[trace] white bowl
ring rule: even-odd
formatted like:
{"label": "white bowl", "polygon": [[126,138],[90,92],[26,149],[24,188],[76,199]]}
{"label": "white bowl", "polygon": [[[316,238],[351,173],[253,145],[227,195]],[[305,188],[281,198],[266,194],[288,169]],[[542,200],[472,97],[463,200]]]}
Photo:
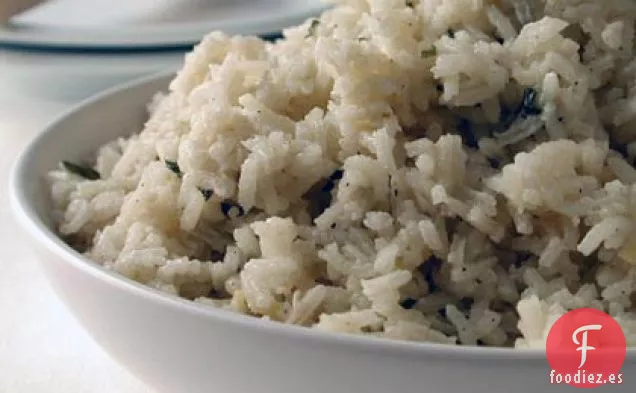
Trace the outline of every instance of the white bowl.
{"label": "white bowl", "polygon": [[[12,205],[18,218],[34,239],[33,246],[53,287],[84,327],[103,348],[141,379],[160,392],[189,393],[229,392],[244,393],[296,392],[305,393],[415,393],[526,393],[572,391],[568,385],[553,386],[549,382],[549,366],[542,351],[465,347],[403,342],[325,333],[239,315],[197,304],[150,289],[106,270],[71,249],[55,234],[51,221],[47,187],[43,179],[46,173],[64,159],[74,160],[90,156],[98,146],[112,139],[140,130],[146,117],[145,105],[156,91],[166,88],[170,74],[135,82],[105,93],[80,105],[60,118],[39,135],[24,152],[14,171],[11,186]],[[597,388],[597,392],[634,392],[636,381],[636,351],[630,348],[623,370],[626,384]]]}

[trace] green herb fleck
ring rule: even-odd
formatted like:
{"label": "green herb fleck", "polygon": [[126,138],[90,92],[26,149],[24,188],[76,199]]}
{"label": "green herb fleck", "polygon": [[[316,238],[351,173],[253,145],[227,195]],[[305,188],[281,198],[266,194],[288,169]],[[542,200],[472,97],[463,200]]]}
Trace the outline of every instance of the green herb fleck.
{"label": "green herb fleck", "polygon": [[413,298],[405,298],[400,304],[400,305],[403,309],[407,309],[407,310],[411,309],[417,304],[417,300]]}
{"label": "green herb fleck", "polygon": [[457,308],[461,311],[465,313],[469,313],[471,308],[474,303],[474,299],[469,297],[464,297],[459,300],[459,301],[457,305]]}
{"label": "green herb fleck", "polygon": [[532,88],[527,88],[524,90],[521,108],[521,116],[524,117],[541,114],[541,108],[538,107],[536,102],[537,96],[537,92]]}
{"label": "green herb fleck", "polygon": [[322,186],[321,192],[325,192],[327,193],[332,191],[335,187],[335,183],[333,180],[329,179],[329,181],[328,179],[323,187]]}
{"label": "green herb fleck", "polygon": [[477,137],[473,131],[472,123],[468,119],[464,118],[460,118],[457,125],[457,128],[462,138],[464,144],[471,148],[478,149],[478,141]]}
{"label": "green herb fleck", "polygon": [[440,270],[443,263],[442,260],[435,256],[432,256],[425,262],[418,267],[418,271],[422,274],[429,287],[429,293],[433,293],[438,291],[441,289],[437,283],[437,276]]}
{"label": "green herb fleck", "polygon": [[422,50],[421,53],[421,57],[424,58],[436,56],[437,52],[435,47],[430,48],[432,49]]}
{"label": "green herb fleck", "polygon": [[344,175],[344,171],[341,169],[337,169],[330,175],[329,179],[333,181],[342,179]]}
{"label": "green herb fleck", "polygon": [[165,164],[167,168],[180,178],[182,177],[182,173],[176,161],[165,160]]}
{"label": "green herb fleck", "polygon": [[237,209],[238,210],[237,215],[239,217],[244,215],[245,213],[243,207],[238,204],[237,204],[230,200],[225,200],[220,204],[222,212],[226,217],[231,218],[230,214],[233,209]]}
{"label": "green herb fleck", "polygon": [[532,255],[531,253],[523,251],[522,251],[515,253],[515,260],[513,263],[515,267],[520,268],[525,263],[529,262]]}
{"label": "green herb fleck", "polygon": [[336,175],[332,178],[325,178],[321,179],[310,188],[302,197],[308,204],[307,209],[312,219],[314,219],[321,215],[330,205],[332,201],[331,191],[335,188],[335,181],[339,180],[339,174],[335,173]]}
{"label": "green herb fleck", "polygon": [[75,164],[67,161],[62,162],[64,168],[69,172],[82,177],[89,180],[97,180],[101,178],[100,173],[90,167],[86,167]]}
{"label": "green herb fleck", "polygon": [[533,116],[541,115],[542,110],[537,103],[537,98],[538,94],[536,90],[532,88],[526,88],[523,93],[523,97],[520,103],[516,108],[511,109],[503,107],[501,112],[500,121],[494,132],[496,134],[504,132],[519,118],[524,119]]}
{"label": "green herb fleck", "polygon": [[313,19],[308,29],[308,32],[307,37],[314,36],[316,35],[316,31],[318,26],[320,25],[320,21],[317,19]]}
{"label": "green herb fleck", "polygon": [[448,29],[447,31],[447,35],[452,39],[456,38],[455,37],[455,31],[452,29]]}
{"label": "green herb fleck", "polygon": [[199,187],[198,188],[204,198],[205,201],[207,201],[211,198],[214,193],[212,189],[206,189]]}

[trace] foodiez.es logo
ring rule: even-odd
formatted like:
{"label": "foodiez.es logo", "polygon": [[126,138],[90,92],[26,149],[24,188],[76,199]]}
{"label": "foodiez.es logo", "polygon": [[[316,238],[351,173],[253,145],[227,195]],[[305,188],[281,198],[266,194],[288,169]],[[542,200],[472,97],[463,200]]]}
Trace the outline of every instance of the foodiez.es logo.
{"label": "foodiez.es logo", "polygon": [[626,356],[626,342],[624,334],[619,324],[610,315],[595,309],[585,308],[570,311],[557,320],[549,332],[546,345],[546,355],[551,368],[549,377],[552,384],[568,384],[576,387],[585,388],[596,387],[606,384],[623,384],[623,375],[620,371]]}
{"label": "foodiez.es logo", "polygon": [[[572,339],[575,344],[581,344],[581,346],[577,348],[577,351],[581,351],[581,362],[578,368],[582,368],[585,364],[587,359],[587,351],[597,349],[591,346],[588,346],[588,330],[602,330],[602,325],[597,324],[595,325],[586,325],[579,328],[575,330],[572,336]],[[579,342],[577,337],[579,333],[582,333],[582,342]]]}

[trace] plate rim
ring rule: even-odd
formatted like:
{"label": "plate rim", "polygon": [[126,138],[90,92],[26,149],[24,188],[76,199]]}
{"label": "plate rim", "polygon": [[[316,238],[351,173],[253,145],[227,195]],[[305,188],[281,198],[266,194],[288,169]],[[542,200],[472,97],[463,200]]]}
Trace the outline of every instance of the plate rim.
{"label": "plate rim", "polygon": [[0,27],[0,49],[24,49],[40,51],[91,51],[103,52],[174,51],[188,49],[197,43],[210,31],[222,31],[227,34],[256,35],[273,39],[280,38],[280,32],[286,28],[299,24],[312,17],[316,16],[331,6],[319,1],[297,12],[276,14],[263,19],[256,17],[184,23],[164,23],[158,26],[153,26],[106,28],[90,28],[76,27],[62,28],[17,24]]}

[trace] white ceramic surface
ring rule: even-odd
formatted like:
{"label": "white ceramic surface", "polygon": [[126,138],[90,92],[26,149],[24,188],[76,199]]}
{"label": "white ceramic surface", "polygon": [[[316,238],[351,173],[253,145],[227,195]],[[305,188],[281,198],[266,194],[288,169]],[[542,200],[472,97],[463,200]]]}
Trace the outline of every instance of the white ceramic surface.
{"label": "white ceramic surface", "polygon": [[[33,239],[33,248],[39,252],[41,264],[53,287],[93,338],[126,367],[158,391],[168,393],[250,392],[355,393],[509,393],[570,392],[570,387],[549,385],[548,366],[542,351],[458,347],[410,343],[331,334],[259,320],[199,305],[149,289],[105,270],[70,249],[52,232],[44,175],[61,160],[85,158],[102,143],[140,128],[145,118],[145,104],[156,91],[165,88],[170,77],[164,76],[134,83],[95,98],[64,115],[39,135],[23,154],[14,171],[10,188],[12,205],[17,217]],[[636,351],[630,350],[624,367],[625,385],[597,388],[595,392],[619,393],[636,391]]]}
{"label": "white ceramic surface", "polygon": [[325,9],[326,5],[320,0],[104,0],[52,0],[13,19],[11,25],[0,28],[0,44],[47,47],[84,48],[123,48],[176,46],[197,43],[208,31],[221,30],[231,34],[274,34],[286,27],[298,24]]}
{"label": "white ceramic surface", "polygon": [[143,53],[91,53],[87,54],[75,53],[37,52],[17,50],[0,51],[0,82],[4,88],[20,91],[34,96],[74,102],[86,98],[103,90],[130,80],[165,71],[173,71],[181,68],[186,51],[147,52]]}

